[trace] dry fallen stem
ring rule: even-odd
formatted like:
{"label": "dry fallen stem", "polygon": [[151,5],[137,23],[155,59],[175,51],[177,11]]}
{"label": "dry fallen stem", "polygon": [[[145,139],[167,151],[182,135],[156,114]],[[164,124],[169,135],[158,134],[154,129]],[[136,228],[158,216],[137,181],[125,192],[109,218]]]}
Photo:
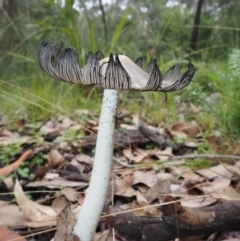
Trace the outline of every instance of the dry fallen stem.
{"label": "dry fallen stem", "polygon": [[32,152],[32,150],[28,149],[30,150],[25,151],[20,157],[18,160],[11,164],[5,167],[0,169],[0,175],[1,177],[5,177],[12,173],[15,170],[27,159]]}

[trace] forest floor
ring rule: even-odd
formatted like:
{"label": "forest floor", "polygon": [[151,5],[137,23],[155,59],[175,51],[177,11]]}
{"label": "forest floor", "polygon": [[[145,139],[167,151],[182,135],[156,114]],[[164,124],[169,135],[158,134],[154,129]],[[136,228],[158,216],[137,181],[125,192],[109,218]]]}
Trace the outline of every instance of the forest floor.
{"label": "forest floor", "polygon": [[[111,179],[102,217],[93,240],[137,240],[117,226],[113,217],[114,211],[119,214],[130,213],[137,218],[159,219],[168,212],[160,207],[168,202],[178,205],[178,210],[184,210],[188,208],[195,210],[202,210],[206,207],[214,207],[228,202],[240,200],[240,146],[228,137],[221,137],[217,131],[207,136],[203,135],[204,131],[201,126],[194,122],[189,123],[185,122],[176,123],[169,128],[163,125],[156,127],[150,125],[128,111],[124,109],[116,120],[115,143]],[[74,217],[79,211],[84,200],[85,192],[89,182],[94,161],[95,144],[98,127],[98,117],[89,111],[83,110],[77,110],[82,119],[75,119],[63,117],[57,119],[53,118],[45,122],[31,123],[27,120],[21,119],[11,128],[5,125],[1,126],[0,135],[0,241],[26,240],[37,241],[50,241],[57,235],[57,241],[68,240],[75,240],[67,227],[74,225],[75,221]],[[181,240],[223,240],[227,241],[240,240],[240,232],[226,224],[226,228],[212,229],[212,233],[204,232]],[[190,104],[189,111],[196,111],[196,107]],[[67,217],[66,213],[72,212],[72,218]],[[163,240],[159,238],[154,240]]]}

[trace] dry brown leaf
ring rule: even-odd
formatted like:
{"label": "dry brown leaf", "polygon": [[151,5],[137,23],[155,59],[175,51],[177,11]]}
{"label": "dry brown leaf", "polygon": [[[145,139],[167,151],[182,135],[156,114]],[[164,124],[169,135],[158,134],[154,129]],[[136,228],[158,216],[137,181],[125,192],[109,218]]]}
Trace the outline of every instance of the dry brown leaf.
{"label": "dry brown leaf", "polygon": [[136,183],[138,184],[134,184],[134,188],[137,190],[138,190],[142,193],[146,193],[149,189],[149,187],[144,184],[140,183]]}
{"label": "dry brown leaf", "polygon": [[239,241],[240,240],[240,236],[239,238],[234,238],[221,240],[224,241]]}
{"label": "dry brown leaf", "polygon": [[18,206],[11,204],[12,205],[7,204],[4,204],[0,205],[0,224],[6,226],[10,227],[14,227],[21,226],[23,222],[27,221],[27,220],[24,214],[20,211]]}
{"label": "dry brown leaf", "polygon": [[155,156],[160,160],[168,160],[169,158],[169,157],[173,156],[172,149],[171,147],[167,147],[165,150],[161,150],[157,148],[148,150],[145,151],[150,155]]}
{"label": "dry brown leaf", "polygon": [[200,132],[200,127],[195,123],[178,123],[174,125],[173,124],[172,129],[173,131],[182,132],[193,138],[195,138]]}
{"label": "dry brown leaf", "polygon": [[238,199],[239,201],[240,197],[240,194],[237,193],[235,189],[229,186],[229,187],[224,188],[220,188],[216,190],[212,193],[211,192],[210,196],[218,199],[230,200],[228,201]]}
{"label": "dry brown leaf", "polygon": [[195,172],[201,175],[210,180],[217,177],[226,178],[232,179],[233,173],[228,170],[228,165],[223,165],[219,164],[221,165],[214,166],[210,168],[205,169],[197,170]]}
{"label": "dry brown leaf", "polygon": [[75,189],[71,188],[64,188],[61,192],[61,194],[65,196],[68,201],[72,202],[76,202],[78,200],[78,196],[79,196]]}
{"label": "dry brown leaf", "polygon": [[197,148],[197,144],[196,143],[192,141],[187,141],[189,142],[185,142],[184,145],[184,146],[192,148]]}
{"label": "dry brown leaf", "polygon": [[130,205],[129,203],[130,209],[131,207],[133,214],[134,212],[134,215],[142,217],[153,217],[158,218],[162,216],[162,214],[157,208],[149,206],[143,207],[141,207],[135,204],[131,203]]}
{"label": "dry brown leaf", "polygon": [[20,118],[15,124],[15,128],[18,132],[20,129],[20,128],[24,127],[24,126],[26,122],[26,120],[24,118]]}
{"label": "dry brown leaf", "polygon": [[59,196],[57,196],[52,203],[51,206],[56,212],[58,215],[62,209],[63,211],[64,206],[65,208],[67,204],[68,205],[69,203],[65,196],[61,195]]}
{"label": "dry brown leaf", "polygon": [[136,171],[134,173],[134,180],[133,185],[140,183],[142,183],[148,186],[149,187],[151,187],[155,185],[158,181],[157,175],[150,172]]}
{"label": "dry brown leaf", "polygon": [[199,113],[201,110],[201,108],[195,105],[191,102],[190,101],[189,106],[190,112],[195,113]]}
{"label": "dry brown leaf", "polygon": [[56,225],[56,220],[51,221],[41,222],[29,221],[24,214],[19,208],[18,206],[14,205],[4,204],[0,204],[0,224],[5,226],[13,228],[26,227],[37,228]]}
{"label": "dry brown leaf", "polygon": [[8,201],[0,200],[0,207],[2,205],[6,205],[10,203]]}
{"label": "dry brown leaf", "polygon": [[237,143],[234,149],[233,154],[233,155],[237,155],[240,156],[240,145],[238,144]]}
{"label": "dry brown leaf", "polygon": [[239,161],[237,162],[236,163],[234,166],[228,165],[227,169],[228,167],[228,170],[237,175],[238,178],[240,175],[240,168],[239,164],[240,162]]}
{"label": "dry brown leaf", "polygon": [[7,177],[6,179],[5,177],[3,181],[4,183],[8,189],[12,189],[14,185],[14,182],[12,177]]}
{"label": "dry brown leaf", "polygon": [[231,180],[226,178],[221,178],[223,179],[218,179],[212,182],[209,182],[201,183],[195,186],[200,190],[205,194],[208,194],[213,192],[220,188],[225,188],[229,187],[230,183],[231,185]]}
{"label": "dry brown leaf", "polygon": [[129,206],[130,208],[134,214],[134,215],[142,217],[146,217],[147,215],[144,208],[133,203],[129,203]]}
{"label": "dry brown leaf", "polygon": [[20,133],[14,132],[12,132],[8,130],[5,127],[5,130],[4,128],[0,134],[0,145],[10,145],[12,144],[23,143],[27,141],[30,138],[25,136],[23,137],[18,134]]}
{"label": "dry brown leaf", "polygon": [[184,180],[180,185],[178,184],[171,184],[171,186],[170,187],[172,196],[177,197],[186,197],[184,196],[189,195],[189,190],[187,186],[189,182]]}
{"label": "dry brown leaf", "polygon": [[65,162],[65,161],[64,157],[60,154],[58,150],[53,149],[48,153],[47,160],[48,158],[48,163],[44,166],[38,167],[40,168],[36,171],[35,180],[39,178],[43,178],[46,174],[48,171],[57,166],[59,166]]}
{"label": "dry brown leaf", "polygon": [[77,124],[74,125],[69,128],[69,130],[72,130],[78,132],[84,129],[83,125]]}
{"label": "dry brown leaf", "polygon": [[91,166],[92,166],[94,161],[94,157],[87,155],[83,153],[79,154],[74,157],[77,161],[81,163],[85,163]]}
{"label": "dry brown leaf", "polygon": [[143,194],[142,195],[139,191],[135,192],[137,193],[136,196],[137,204],[140,206],[144,206],[149,205],[149,203],[146,198],[145,198]]}
{"label": "dry brown leaf", "polygon": [[191,199],[192,198],[186,199],[181,199],[181,204],[183,207],[196,208],[207,206],[208,206],[217,202],[217,199],[212,197],[200,197],[198,198],[194,197]]}
{"label": "dry brown leaf", "polygon": [[73,123],[73,121],[69,118],[65,118],[65,119],[58,123],[57,123],[56,127],[58,129],[56,130],[63,131],[69,128]]}
{"label": "dry brown leaf", "polygon": [[46,174],[43,180],[52,180],[61,178],[59,174],[54,172],[50,172],[46,173]]}
{"label": "dry brown leaf", "polygon": [[82,175],[86,175],[84,174],[91,172],[94,160],[94,157],[81,153],[73,157],[69,165],[72,165],[76,167]]}
{"label": "dry brown leaf", "polygon": [[168,173],[159,173],[158,172],[157,177],[159,181],[165,180],[169,180],[172,184],[176,184],[177,182],[177,180],[172,174]]}
{"label": "dry brown leaf", "polygon": [[177,176],[182,176],[183,174],[184,173],[189,170],[190,170],[188,167],[184,166],[173,166],[173,165],[168,168],[168,169],[172,175]]}
{"label": "dry brown leaf", "polygon": [[59,217],[57,223],[55,236],[54,239],[56,241],[79,241],[78,237],[73,234],[73,229],[76,221],[73,213],[69,204],[60,212]]}
{"label": "dry brown leaf", "polygon": [[130,160],[135,162],[138,163],[142,161],[149,156],[147,152],[141,149],[137,148],[137,149],[133,151],[132,149],[128,148],[123,150],[123,154]]}
{"label": "dry brown leaf", "polygon": [[106,230],[100,233],[98,232],[99,233],[95,233],[93,240],[94,241],[106,241],[109,235],[110,231],[108,230]]}
{"label": "dry brown leaf", "polygon": [[120,179],[115,181],[117,189],[115,193],[117,195],[122,196],[131,197],[136,195],[136,191],[124,180],[122,179]]}
{"label": "dry brown leaf", "polygon": [[65,162],[65,158],[61,155],[59,151],[55,149],[51,149],[51,150],[48,154],[47,158],[49,163],[49,166],[50,164],[52,168],[53,167],[59,166]]}
{"label": "dry brown leaf", "polygon": [[54,210],[51,207],[38,204],[39,203],[34,202],[26,197],[20,184],[18,180],[17,179],[14,188],[14,194],[19,207],[29,220],[34,221],[47,221],[52,220],[56,218],[56,214]]}
{"label": "dry brown leaf", "polygon": [[183,139],[187,139],[188,137],[186,133],[178,131],[171,131],[171,135],[174,137],[180,138]]}
{"label": "dry brown leaf", "polygon": [[204,178],[197,174],[191,170],[190,169],[186,171],[185,171],[182,176],[184,178],[187,180],[196,182],[200,182],[204,181]]}
{"label": "dry brown leaf", "polygon": [[85,127],[89,129],[92,129],[95,130],[93,129],[98,128],[98,120],[89,120],[85,123]]}
{"label": "dry brown leaf", "polygon": [[47,227],[52,226],[56,226],[57,219],[56,221],[56,219],[54,220],[44,221],[38,222],[40,221],[32,221],[26,220],[25,222],[21,223],[21,225],[19,226],[25,227],[36,228]]}
{"label": "dry brown leaf", "polygon": [[181,194],[181,190],[179,189],[181,189],[181,185],[177,184],[171,184],[170,189],[171,189],[171,193],[172,197],[179,197],[179,194]]}
{"label": "dry brown leaf", "polygon": [[224,145],[221,144],[220,139],[220,138],[214,135],[210,135],[212,136],[208,136],[206,139],[207,142],[209,147],[215,152],[213,153],[222,153],[224,151],[223,148]]}
{"label": "dry brown leaf", "polygon": [[129,169],[128,170],[124,170],[124,171],[120,173],[123,179],[124,180],[130,185],[132,185],[134,179],[133,175],[133,171]]}
{"label": "dry brown leaf", "polygon": [[52,120],[47,121],[44,125],[41,126],[40,131],[46,134],[48,134],[52,132],[58,131],[54,124]]}
{"label": "dry brown leaf", "polygon": [[0,176],[3,177],[7,176],[13,172],[15,170],[26,160],[27,160],[27,159],[32,152],[32,150],[28,149],[30,150],[25,151],[20,157],[18,160],[11,164],[5,167],[0,169]]}
{"label": "dry brown leaf", "polygon": [[0,241],[7,241],[16,240],[21,241],[25,241],[27,240],[23,237],[4,227],[0,225]]}
{"label": "dry brown leaf", "polygon": [[160,198],[162,196],[159,194],[170,194],[171,192],[170,188],[171,184],[169,180],[166,179],[158,182],[147,191],[148,192],[144,194],[144,196],[147,200],[150,203],[156,199]]}
{"label": "dry brown leaf", "polygon": [[19,133],[15,132],[13,132],[9,130],[5,127],[2,129],[1,128],[0,137],[19,137]]}

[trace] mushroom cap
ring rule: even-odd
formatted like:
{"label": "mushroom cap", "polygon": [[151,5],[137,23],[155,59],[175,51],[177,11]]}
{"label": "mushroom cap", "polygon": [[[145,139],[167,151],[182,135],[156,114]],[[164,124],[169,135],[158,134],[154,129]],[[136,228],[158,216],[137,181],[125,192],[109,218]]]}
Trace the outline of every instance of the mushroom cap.
{"label": "mushroom cap", "polygon": [[111,53],[109,57],[104,58],[102,53],[98,51],[95,53],[90,53],[86,58],[85,64],[81,70],[78,59],[78,55],[75,49],[71,47],[67,48],[60,54],[55,61],[54,55],[57,51],[58,47],[44,42],[39,52],[38,60],[41,69],[53,78],[68,82],[107,89],[128,90],[151,91],[164,91],[162,92],[176,91],[182,89],[190,83],[196,70],[193,64],[189,62],[187,70],[181,75],[179,65],[174,66],[169,69],[163,77],[157,65],[156,59],[153,59],[144,71],[141,67],[142,59],[138,59],[135,63],[131,59],[124,55],[114,55]]}
{"label": "mushroom cap", "polygon": [[[146,72],[131,60],[131,59],[124,55],[118,55],[119,60],[122,66],[128,74],[130,78],[132,86],[131,87],[135,89],[142,89],[146,85],[149,78],[149,74]],[[110,59],[111,58],[107,57],[99,61],[99,65],[103,66],[102,67],[102,73],[103,77],[105,77],[107,70],[108,63]],[[116,56],[114,56],[114,61],[116,61]]]}

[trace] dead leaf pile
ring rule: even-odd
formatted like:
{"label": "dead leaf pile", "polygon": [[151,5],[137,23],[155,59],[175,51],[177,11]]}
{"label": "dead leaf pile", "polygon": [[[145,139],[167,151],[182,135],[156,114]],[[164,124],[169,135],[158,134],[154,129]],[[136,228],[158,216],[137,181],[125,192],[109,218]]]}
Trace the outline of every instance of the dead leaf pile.
{"label": "dead leaf pile", "polygon": [[[142,123],[138,115],[132,116],[130,112],[124,111],[122,117],[118,118],[118,129],[115,133],[115,146],[111,179],[101,221],[94,239],[96,241],[112,240],[114,231],[107,225],[112,222],[103,215],[110,214],[114,208],[125,212],[132,211],[135,216],[146,218],[161,218],[163,214],[159,207],[164,204],[169,196],[173,198],[184,208],[199,208],[240,199],[240,158],[224,158],[211,159],[198,157],[198,148],[203,142],[201,134],[204,130],[196,122],[190,123],[182,122],[174,124],[171,129],[158,128]],[[94,161],[94,151],[98,126],[98,118],[88,111],[80,111],[76,113],[86,116],[85,121],[62,118],[34,125],[29,125],[26,121],[21,124],[21,132],[18,132],[19,125],[15,130],[9,130],[5,126],[0,132],[0,146],[1,150],[9,146],[18,145],[18,152],[9,153],[9,160],[0,155],[8,165],[1,165],[0,172],[1,179],[0,184],[0,241],[20,236],[8,230],[10,228],[26,234],[32,234],[36,241],[40,240],[38,235],[34,235],[40,229],[57,228],[56,232],[51,233],[52,237],[45,240],[60,240],[77,241],[72,232],[76,216],[80,209],[85,197],[85,192],[88,186]],[[22,177],[18,171],[24,167],[29,169],[29,177]],[[114,240],[124,240],[116,231]],[[217,141],[212,145],[217,151]],[[188,154],[194,155],[189,159]],[[200,164],[206,162],[211,165]],[[211,138],[210,144],[215,139]],[[15,183],[13,189],[11,183]],[[229,240],[226,234],[225,240]]]}

